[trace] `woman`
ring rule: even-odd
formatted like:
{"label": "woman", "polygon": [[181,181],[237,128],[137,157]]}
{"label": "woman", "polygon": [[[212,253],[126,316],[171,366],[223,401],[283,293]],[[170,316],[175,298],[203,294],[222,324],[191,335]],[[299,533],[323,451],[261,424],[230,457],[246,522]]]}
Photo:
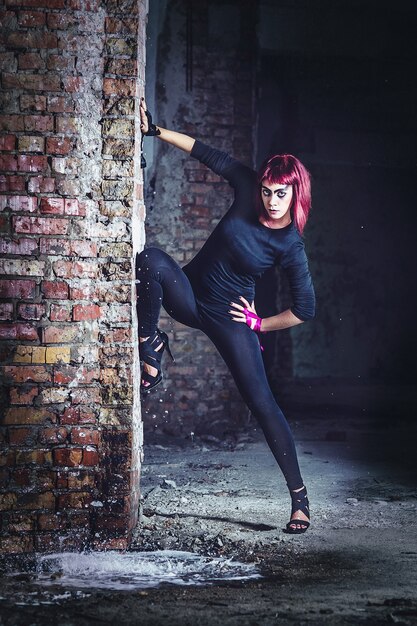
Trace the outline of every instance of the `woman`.
{"label": "woman", "polygon": [[[146,394],[162,380],[160,363],[165,347],[170,353],[167,335],[157,328],[161,304],[174,319],[188,326],[202,330],[214,343],[230,370],[244,400],[261,425],[267,441],[286,479],[292,502],[291,517],[285,531],[294,535],[305,532],[310,524],[307,492],[301,476],[292,435],[287,422],[271,391],[266,376],[257,333],[284,329],[297,325],[314,316],[315,297],[301,235],[307,219],[310,206],[310,177],[303,165],[292,155],[277,155],[267,161],[258,174],[221,151],[213,149],[187,135],[155,126],[143,100],[140,105],[142,134],[154,136],[186,152],[229,181],[235,192],[234,202],[194,259],[182,268],[167,254],[155,248],[145,249],[137,258],[139,335],[139,349],[143,367],[141,390]],[[263,320],[257,315],[254,305],[255,279],[274,264],[279,264],[288,277],[293,300],[293,307]]]}

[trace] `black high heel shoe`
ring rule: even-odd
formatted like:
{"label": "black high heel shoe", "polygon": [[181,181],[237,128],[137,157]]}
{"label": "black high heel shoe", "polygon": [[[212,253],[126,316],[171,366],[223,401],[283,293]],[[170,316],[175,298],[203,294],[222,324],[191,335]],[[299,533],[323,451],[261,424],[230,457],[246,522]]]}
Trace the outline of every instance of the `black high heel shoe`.
{"label": "black high heel shoe", "polygon": [[[298,511],[302,512],[306,517],[310,518],[309,505],[309,501],[307,495],[307,491],[305,485],[300,491],[290,491],[292,502],[291,518]],[[310,525],[310,521],[295,518],[288,522],[284,531],[288,534],[301,534],[305,532]]]}
{"label": "black high heel shoe", "polygon": [[[157,375],[153,376],[145,371],[142,372],[140,390],[142,394],[146,394],[156,387],[163,379],[161,368],[160,366],[163,354],[166,349],[173,362],[175,360],[169,346],[169,340],[166,333],[158,329],[145,341],[139,342],[139,350],[140,360],[148,365],[157,369]],[[143,382],[150,383],[144,386]]]}

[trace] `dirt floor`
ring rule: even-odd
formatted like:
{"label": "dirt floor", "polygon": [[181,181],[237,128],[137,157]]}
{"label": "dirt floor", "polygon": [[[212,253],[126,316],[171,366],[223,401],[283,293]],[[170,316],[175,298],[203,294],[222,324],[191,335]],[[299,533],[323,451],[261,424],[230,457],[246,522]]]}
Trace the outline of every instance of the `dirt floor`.
{"label": "dirt floor", "polygon": [[233,441],[200,440],[187,444],[167,439],[154,439],[146,446],[142,480],[141,522],[134,537],[132,550],[174,549],[213,555],[222,555],[257,564],[264,578],[245,582],[232,582],[200,587],[175,587],[130,591],[109,591],[89,589],[88,594],[74,591],[51,603],[25,604],[29,593],[35,598],[39,590],[30,576],[4,577],[0,590],[0,624],[5,626],[58,624],[68,626],[83,626],[89,624],[186,625],[195,626],[295,624],[346,625],[417,624],[417,500],[414,438],[397,424],[395,431],[380,428],[382,424],[345,419],[342,431],[339,421],[309,419],[293,424],[303,473],[308,486],[312,512],[312,525],[306,534],[297,537],[284,534],[282,530],[289,518],[289,502],[283,480],[269,451],[257,433],[252,431]]}

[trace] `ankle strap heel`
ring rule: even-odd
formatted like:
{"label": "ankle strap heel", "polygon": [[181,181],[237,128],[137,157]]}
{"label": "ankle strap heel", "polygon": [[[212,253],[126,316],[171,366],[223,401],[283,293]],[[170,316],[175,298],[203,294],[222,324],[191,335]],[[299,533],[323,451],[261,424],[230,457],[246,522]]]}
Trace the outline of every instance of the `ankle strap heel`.
{"label": "ankle strap heel", "polygon": [[[163,354],[166,349],[173,362],[175,360],[169,346],[169,340],[167,334],[157,328],[155,332],[146,339],[146,341],[139,342],[139,353],[141,361],[151,367],[154,367],[157,371],[157,375],[153,376],[144,370],[142,373],[142,381],[140,387],[141,394],[147,394],[153,389],[162,381],[163,377],[161,369],[161,362]],[[144,383],[150,383],[145,385]]]}
{"label": "ankle strap heel", "polygon": [[307,495],[307,490],[304,485],[303,488],[298,491],[291,490],[290,492],[292,503],[291,518],[286,527],[285,532],[289,534],[301,534],[305,532],[310,525],[310,521],[293,516],[300,512],[304,514],[308,518],[310,518],[309,503]]}

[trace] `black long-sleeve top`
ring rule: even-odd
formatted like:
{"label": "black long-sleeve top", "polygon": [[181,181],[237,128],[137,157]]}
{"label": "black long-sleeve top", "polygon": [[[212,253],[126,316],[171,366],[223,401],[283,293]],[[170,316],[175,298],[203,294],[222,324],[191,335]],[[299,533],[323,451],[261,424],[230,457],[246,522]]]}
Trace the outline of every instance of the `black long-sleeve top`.
{"label": "black long-sleeve top", "polygon": [[282,229],[271,229],[260,223],[256,205],[259,188],[255,171],[245,166],[226,153],[210,147],[196,140],[190,155],[203,163],[216,173],[224,177],[233,187],[235,196],[233,203],[195,257],[183,268],[190,280],[199,305],[211,316],[231,318],[228,312],[230,302],[237,301],[241,295],[252,303],[255,293],[255,280],[266,270],[276,264],[283,269],[288,278],[293,302],[291,310],[298,318],[304,321],[313,317],[315,312],[315,295],[302,238],[292,222]]}

